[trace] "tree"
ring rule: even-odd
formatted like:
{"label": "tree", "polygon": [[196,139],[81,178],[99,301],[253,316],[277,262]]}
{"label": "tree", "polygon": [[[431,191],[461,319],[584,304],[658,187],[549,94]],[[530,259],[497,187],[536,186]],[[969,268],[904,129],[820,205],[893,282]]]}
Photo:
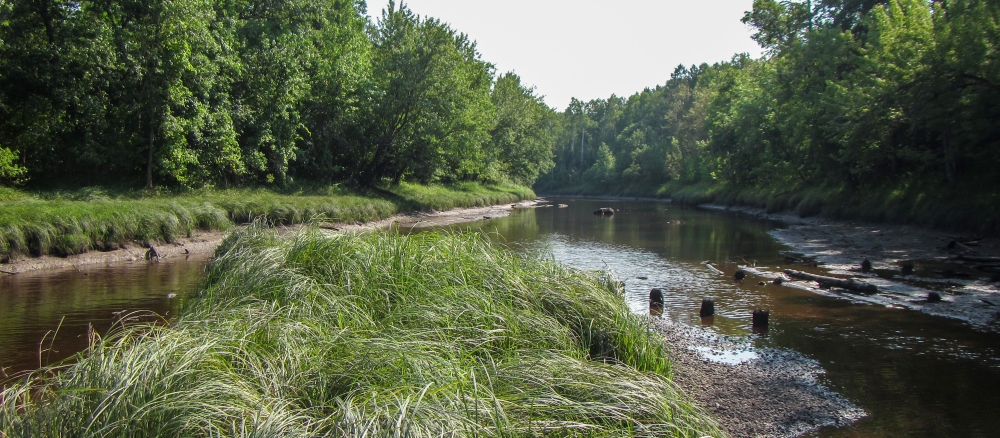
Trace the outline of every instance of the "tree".
{"label": "tree", "polygon": [[369,33],[372,43],[372,71],[370,84],[360,91],[364,94],[358,100],[369,103],[363,107],[362,126],[349,142],[347,155],[356,163],[351,178],[365,187],[387,178],[398,182],[408,174],[421,181],[467,177],[475,177],[482,147],[489,139],[488,131],[492,126],[494,109],[488,97],[492,66],[480,59],[473,43],[437,20],[421,18],[402,5],[398,7],[391,1]]}
{"label": "tree", "polygon": [[26,172],[25,168],[17,164],[18,157],[17,153],[12,151],[9,149],[0,147],[0,184],[6,184],[10,185],[22,183],[23,181],[23,176]]}
{"label": "tree", "polygon": [[510,72],[500,77],[493,86],[491,99],[497,110],[497,118],[491,133],[495,166],[489,172],[490,180],[499,180],[506,177],[521,184],[531,185],[541,173],[546,172],[553,167],[551,145],[554,140],[551,133],[551,125],[554,112],[542,102],[541,98],[535,96],[533,90],[522,85],[520,76]]}

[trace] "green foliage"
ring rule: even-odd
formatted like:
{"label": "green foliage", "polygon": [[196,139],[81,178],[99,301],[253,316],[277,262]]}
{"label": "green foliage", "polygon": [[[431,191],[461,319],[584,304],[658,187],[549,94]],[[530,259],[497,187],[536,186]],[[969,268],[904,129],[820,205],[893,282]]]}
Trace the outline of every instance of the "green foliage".
{"label": "green foliage", "polygon": [[[926,218],[889,213],[889,205],[867,204],[881,212],[873,215],[845,208],[844,199],[867,199],[869,193],[896,193],[918,197],[905,202],[921,203],[927,193],[951,193],[968,202],[948,203],[961,211],[947,216],[974,229],[995,228],[988,219],[977,224],[968,218],[984,217],[978,210],[977,192],[995,193],[1000,177],[994,170],[1000,163],[1000,50],[1000,3],[979,1],[861,0],[783,1],[757,0],[743,20],[757,30],[754,38],[767,49],[768,56],[754,60],[738,54],[729,62],[678,69],[665,84],[624,99],[613,97],[583,104],[574,100],[563,116],[562,130],[555,135],[556,169],[539,179],[538,190],[554,191],[561,187],[585,187],[618,194],[653,185],[672,187],[664,192],[684,193],[679,186],[694,186],[690,199],[706,199],[697,187],[724,186],[723,193],[779,189],[789,194],[816,191],[832,197],[820,203],[813,194],[781,205],[806,214],[830,211],[854,211],[860,216],[922,221]],[[607,144],[615,160],[618,186],[608,187],[604,175],[583,172],[606,158],[595,146],[580,152],[580,134],[592,145]],[[939,216],[928,208],[893,209],[898,211]],[[742,197],[723,197],[738,203]]]}
{"label": "green foliage", "polygon": [[487,168],[493,180],[500,180],[505,176],[517,183],[531,186],[539,175],[549,171],[554,165],[551,148],[552,141],[551,128],[555,114],[539,97],[535,96],[533,90],[522,85],[520,77],[510,71],[495,81],[491,95],[491,99],[497,110],[497,121],[492,131],[491,164]]}
{"label": "green foliage", "polygon": [[476,436],[497,437],[562,436],[724,436],[711,419],[691,406],[669,380],[670,363],[661,341],[626,307],[618,281],[599,274],[573,271],[542,258],[526,257],[495,247],[478,234],[414,234],[372,233],[329,237],[314,229],[281,239],[275,232],[253,227],[228,235],[208,269],[206,283],[172,324],[131,326],[97,339],[75,364],[56,374],[43,369],[22,380],[9,383],[0,394],[0,433],[8,437],[51,437],[81,434],[171,436]]}
{"label": "green foliage", "polygon": [[[531,183],[547,166],[547,125],[551,111],[529,93],[515,97],[505,81],[497,89],[511,96],[493,96],[494,68],[480,57],[472,40],[437,20],[419,15],[391,1],[380,19],[372,21],[364,13],[365,3],[351,0],[256,1],[132,0],[122,2],[45,0],[38,2],[5,2],[0,5],[0,136],[5,146],[20,157],[23,176],[39,187],[115,184],[175,187],[292,186],[295,178],[320,184],[344,182],[367,187],[408,179],[424,183],[466,181]],[[519,106],[529,110],[509,134],[502,134],[513,110],[498,118],[497,105]]]}
{"label": "green foliage", "polygon": [[17,164],[18,157],[17,153],[9,149],[0,147],[0,184],[18,184],[23,182],[23,177],[27,170],[23,167]]}

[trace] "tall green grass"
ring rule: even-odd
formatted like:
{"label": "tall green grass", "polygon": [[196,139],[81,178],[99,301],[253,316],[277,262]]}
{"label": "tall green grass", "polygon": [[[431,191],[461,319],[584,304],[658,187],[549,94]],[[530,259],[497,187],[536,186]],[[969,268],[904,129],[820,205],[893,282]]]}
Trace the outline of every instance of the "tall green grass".
{"label": "tall green grass", "polygon": [[317,220],[356,222],[376,220],[404,211],[478,206],[535,198],[530,188],[483,186],[471,183],[447,187],[403,184],[381,193],[358,193],[331,187],[284,193],[261,189],[223,190],[207,190],[176,194],[163,194],[144,192],[113,195],[98,189],[32,194],[9,189],[0,190],[0,261],[18,256],[71,255],[91,250],[110,250],[131,242],[171,242],[179,237],[190,236],[195,230],[226,230],[235,224],[244,224],[261,217],[274,224],[288,225]]}
{"label": "tall green grass", "polygon": [[568,436],[722,436],[714,422],[690,405],[669,380],[670,365],[661,341],[627,310],[618,282],[604,275],[572,271],[537,257],[517,255],[491,245],[484,237],[473,234],[421,233],[407,236],[391,233],[327,236],[313,229],[282,239],[272,231],[253,226],[230,234],[217,250],[217,258],[208,268],[206,283],[170,326],[142,326],[123,329],[95,342],[74,365],[59,373],[44,369],[7,386],[0,395],[0,437],[107,436],[482,436],[487,437]]}

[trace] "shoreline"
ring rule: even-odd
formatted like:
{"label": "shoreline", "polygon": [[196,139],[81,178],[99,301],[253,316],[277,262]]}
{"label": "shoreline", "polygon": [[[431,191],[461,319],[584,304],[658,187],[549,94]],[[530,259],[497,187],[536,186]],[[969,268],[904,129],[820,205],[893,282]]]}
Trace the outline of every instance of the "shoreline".
{"label": "shoreline", "polygon": [[827,427],[840,427],[847,426],[866,416],[866,412],[838,393],[821,384],[818,377],[826,372],[819,363],[791,350],[765,348],[760,350],[752,346],[752,337],[738,337],[722,336],[667,319],[649,317],[650,328],[663,336],[673,365],[673,382],[698,405],[716,417],[722,427],[734,438],[797,437]]}
{"label": "shoreline", "polygon": [[[871,295],[852,293],[841,290],[820,288],[815,282],[791,279],[780,271],[786,268],[795,269],[795,265],[785,266],[743,268],[752,274],[769,279],[781,276],[787,285],[822,295],[863,303],[920,311],[929,314],[963,321],[982,331],[1000,332],[1000,280],[1000,262],[996,262],[995,272],[976,271],[972,268],[986,263],[955,260],[961,254],[1000,259],[1000,237],[979,237],[974,247],[948,248],[965,237],[951,233],[913,225],[832,219],[814,216],[804,218],[790,212],[768,213],[763,208],[731,206],[709,203],[691,206],[695,208],[746,215],[783,223],[786,227],[773,230],[768,233],[781,243],[790,247],[788,252],[816,262],[831,275],[854,279],[878,286],[879,293]],[[631,200],[671,203],[671,199],[659,198],[616,196],[556,195],[546,194],[550,196],[580,199]],[[916,268],[915,273],[904,275],[900,270],[904,262],[913,263]],[[860,265],[865,258],[872,262],[872,272],[861,272]],[[927,300],[931,293],[939,293],[941,300],[933,303]]]}
{"label": "shoreline", "polygon": [[[776,267],[755,266],[756,275],[784,277],[786,286],[795,287],[819,294],[874,305],[913,310],[966,322],[977,330],[1000,332],[1000,283],[991,281],[991,274],[972,269],[978,263],[955,260],[961,254],[994,257],[1000,256],[1000,241],[995,238],[979,238],[975,247],[964,248],[951,243],[964,238],[953,234],[909,225],[868,223],[860,221],[845,221],[811,217],[803,218],[787,213],[770,214],[759,208],[731,207],[715,204],[701,204],[698,208],[748,215],[757,218],[781,222],[787,226],[773,230],[768,233],[791,249],[787,251],[815,261],[831,275],[854,279],[876,285],[880,292],[871,295],[852,293],[835,289],[822,289],[814,282],[788,279],[780,270],[787,268],[795,269],[795,265]],[[904,262],[914,263],[915,273],[904,275],[900,269]],[[872,263],[872,272],[861,272],[860,264],[865,258]],[[938,302],[928,302],[929,293],[938,293],[942,299]]]}
{"label": "shoreline", "polygon": [[[460,208],[441,211],[421,211],[398,213],[381,220],[356,223],[325,222],[317,224],[320,228],[335,232],[361,232],[393,226],[408,228],[419,228],[470,222],[508,216],[511,210],[519,208],[534,208],[546,202],[541,197],[533,200],[528,200],[483,207]],[[124,248],[108,251],[91,251],[66,257],[48,256],[19,258],[8,263],[0,264],[0,275],[13,275],[30,272],[71,269],[80,269],[87,266],[102,265],[109,266],[117,264],[145,261],[145,255],[149,248],[134,240]],[[212,254],[229,231],[207,231],[196,233],[189,237],[178,238],[173,243],[161,243],[154,245],[161,258],[167,259],[182,256]],[[283,231],[293,231],[308,225],[295,225],[288,227],[282,227]]]}

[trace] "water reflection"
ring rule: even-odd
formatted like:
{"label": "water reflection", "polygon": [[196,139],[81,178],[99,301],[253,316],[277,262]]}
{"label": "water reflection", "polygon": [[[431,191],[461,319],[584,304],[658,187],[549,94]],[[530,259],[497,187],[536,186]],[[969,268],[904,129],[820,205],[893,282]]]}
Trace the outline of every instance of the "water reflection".
{"label": "water reflection", "polygon": [[[648,292],[654,288],[664,289],[663,317],[719,335],[752,342],[755,348],[791,348],[820,363],[827,371],[822,383],[848,397],[872,415],[848,428],[822,430],[817,437],[992,436],[1000,429],[1000,335],[977,332],[964,323],[907,310],[892,309],[827,297],[774,283],[749,273],[742,283],[733,279],[739,264],[776,269],[798,261],[786,258],[785,249],[766,232],[780,225],[751,218],[651,202],[552,199],[569,207],[525,210],[478,225],[484,230],[497,232],[501,242],[521,250],[544,252],[577,269],[611,269],[625,282],[626,298],[634,313],[659,315],[661,310],[650,307]],[[760,309],[769,310],[769,325],[759,329],[752,328],[752,311]],[[699,314],[703,299],[713,299],[717,313],[704,319]],[[612,207],[619,211],[611,218],[591,214],[598,207]],[[822,271],[803,263],[796,264],[794,269],[822,274]],[[711,357],[729,358],[727,352],[708,352]],[[705,261],[714,262],[721,275],[701,263]]]}
{"label": "water reflection", "polygon": [[7,375],[35,368],[62,360],[87,347],[89,330],[103,335],[121,316],[135,317],[134,311],[150,311],[168,317],[186,292],[192,291],[201,278],[201,273],[207,261],[207,254],[188,258],[164,259],[162,263],[139,262],[112,266],[88,266],[60,271],[31,272],[0,277],[0,366]]}

